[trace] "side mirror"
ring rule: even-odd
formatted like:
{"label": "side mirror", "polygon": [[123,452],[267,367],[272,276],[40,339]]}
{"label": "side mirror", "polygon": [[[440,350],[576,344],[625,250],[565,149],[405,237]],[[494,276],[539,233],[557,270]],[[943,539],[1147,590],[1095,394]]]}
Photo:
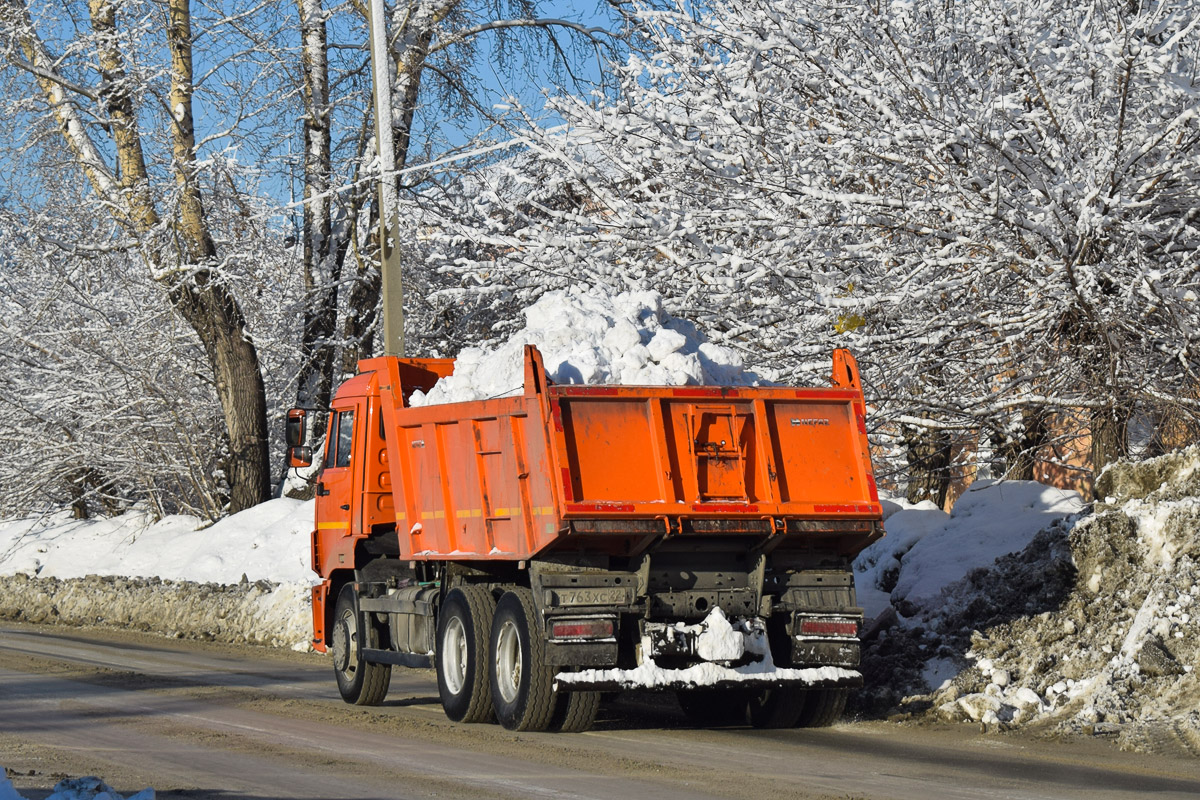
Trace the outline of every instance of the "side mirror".
{"label": "side mirror", "polygon": [[[293,408],[288,411],[285,429],[285,438],[289,451],[289,457],[291,457],[291,451],[305,444],[307,426],[306,422],[307,410],[300,408]],[[311,462],[311,451],[308,458]]]}
{"label": "side mirror", "polygon": [[288,463],[290,468],[310,467],[312,463],[312,450],[311,446],[297,445],[289,447],[288,454]]}

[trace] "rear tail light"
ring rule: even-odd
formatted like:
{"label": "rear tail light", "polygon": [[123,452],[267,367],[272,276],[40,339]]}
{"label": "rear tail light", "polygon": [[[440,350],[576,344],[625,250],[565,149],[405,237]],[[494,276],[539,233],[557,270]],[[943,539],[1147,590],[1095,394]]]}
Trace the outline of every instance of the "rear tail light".
{"label": "rear tail light", "polygon": [[557,640],[579,640],[610,639],[614,637],[615,626],[613,618],[589,618],[585,619],[573,618],[552,621],[550,625],[550,638]]}
{"label": "rear tail light", "polygon": [[853,637],[857,636],[858,630],[857,621],[846,619],[831,619],[809,618],[801,621],[799,628],[798,635],[805,636],[820,636]]}

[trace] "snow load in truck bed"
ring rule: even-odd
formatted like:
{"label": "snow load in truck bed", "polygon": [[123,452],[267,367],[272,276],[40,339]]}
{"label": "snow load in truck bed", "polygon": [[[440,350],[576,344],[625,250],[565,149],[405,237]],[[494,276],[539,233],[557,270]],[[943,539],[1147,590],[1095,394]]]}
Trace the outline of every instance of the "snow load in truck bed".
{"label": "snow load in truck bed", "polygon": [[427,395],[415,391],[409,402],[413,406],[479,400],[521,393],[523,383],[524,345],[537,345],[551,380],[561,384],[606,384],[676,386],[692,384],[715,385],[758,385],[766,382],[762,376],[745,369],[738,354],[729,348],[711,343],[689,322],[667,315],[658,292],[646,291],[609,294],[578,290],[550,292],[524,311],[526,325],[494,348],[467,347],[457,355],[454,374],[439,381]]}

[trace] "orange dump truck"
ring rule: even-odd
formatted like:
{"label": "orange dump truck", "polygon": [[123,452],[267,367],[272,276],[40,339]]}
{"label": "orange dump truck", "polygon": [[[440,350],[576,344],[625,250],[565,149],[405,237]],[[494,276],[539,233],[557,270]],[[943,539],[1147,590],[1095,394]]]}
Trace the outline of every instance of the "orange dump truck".
{"label": "orange dump truck", "polygon": [[[454,370],[452,360],[368,358],[335,395],[317,481],[313,565],[323,582],[313,590],[314,648],[331,652],[339,691],[347,702],[370,705],[385,699],[392,666],[435,666],[442,706],[453,721],[497,721],[513,730],[583,730],[593,723],[601,692],[629,688],[674,690],[685,712],[701,721],[741,716],[757,727],[830,724],[841,712],[849,688],[860,684],[858,631],[861,621],[850,564],[855,554],[883,534],[866,433],[864,397],[855,361],[847,351],[834,352],[831,388],[562,386],[548,381],[538,350],[527,346],[522,396],[410,408],[408,398]],[[312,450],[305,445],[306,411],[293,408],[287,421],[290,464],[311,464]]]}

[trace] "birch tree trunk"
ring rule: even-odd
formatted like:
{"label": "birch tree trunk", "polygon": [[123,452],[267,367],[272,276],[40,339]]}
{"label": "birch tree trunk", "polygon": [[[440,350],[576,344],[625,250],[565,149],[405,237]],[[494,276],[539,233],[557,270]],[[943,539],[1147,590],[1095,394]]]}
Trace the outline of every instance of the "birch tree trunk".
{"label": "birch tree trunk", "polygon": [[[332,222],[333,199],[330,194],[332,182],[327,29],[321,0],[297,0],[301,33],[301,64],[305,113],[303,122],[304,152],[304,175],[303,244],[305,305],[301,347],[303,361],[297,387],[297,404],[304,407],[326,408],[330,403],[335,344],[332,340],[337,318],[337,288],[346,247],[335,240]],[[324,432],[324,416],[316,415],[314,434],[318,439]]]}
{"label": "birch tree trunk", "polygon": [[180,190],[180,215],[178,230],[183,259],[181,273],[167,279],[171,300],[199,336],[214,374],[216,390],[223,410],[230,449],[229,474],[231,514],[254,505],[269,498],[270,478],[265,390],[256,349],[245,333],[245,320],[239,304],[227,286],[209,269],[217,254],[207,225],[195,171],[195,132],[192,110],[193,77],[192,46],[189,0],[169,0],[168,45],[171,56],[170,106],[173,123],[172,136],[176,182]]}
{"label": "birch tree trunk", "polygon": [[127,85],[125,63],[117,42],[116,6],[109,0],[89,0],[88,5],[104,81],[92,100],[99,100],[107,112],[117,168],[116,176],[91,136],[97,130],[78,109],[73,92],[85,91],[62,78],[33,25],[27,6],[20,0],[2,0],[0,10],[7,28],[15,32],[18,44],[59,125],[67,147],[96,194],[110,210],[115,220],[140,243],[142,253],[173,305],[194,330],[205,351],[222,410],[230,452],[227,477],[230,489],[229,511],[236,512],[268,499],[270,483],[265,391],[256,349],[245,333],[245,322],[238,300],[213,270],[216,251],[206,220],[201,192],[196,180],[195,135],[192,113],[192,36],[188,0],[169,0],[166,36],[171,59],[169,102],[172,122],[173,168],[179,199],[178,217],[164,225],[156,208],[134,104]]}

